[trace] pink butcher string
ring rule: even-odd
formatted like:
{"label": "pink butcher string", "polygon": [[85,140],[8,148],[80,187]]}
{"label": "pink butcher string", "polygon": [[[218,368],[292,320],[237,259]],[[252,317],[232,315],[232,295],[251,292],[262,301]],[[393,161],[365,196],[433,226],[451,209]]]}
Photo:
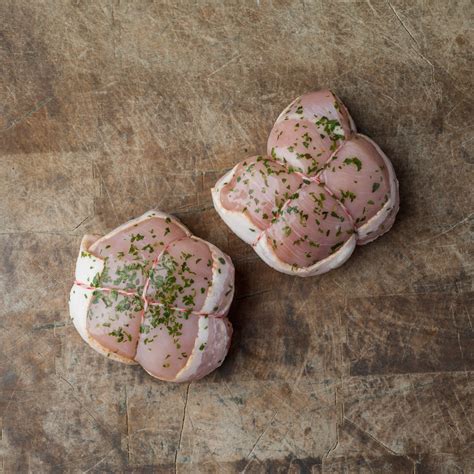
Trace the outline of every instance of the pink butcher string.
{"label": "pink butcher string", "polygon": [[[143,292],[140,297],[144,302],[144,306],[141,321],[143,323],[144,316],[148,306],[153,306],[166,307],[173,311],[201,316],[214,316],[214,313],[210,313],[198,311],[192,311],[182,308],[162,304],[164,303],[155,302],[151,302],[146,296],[150,283],[150,276],[148,276],[145,281]],[[98,290],[106,292],[110,292],[114,291],[125,296],[139,296],[137,293],[124,290],[102,287],[94,287],[75,280],[76,285],[82,288],[90,290]],[[163,255],[167,252],[171,245],[191,236],[186,235],[182,237],[171,241],[166,244],[158,256],[154,258],[150,272],[156,268]]]}

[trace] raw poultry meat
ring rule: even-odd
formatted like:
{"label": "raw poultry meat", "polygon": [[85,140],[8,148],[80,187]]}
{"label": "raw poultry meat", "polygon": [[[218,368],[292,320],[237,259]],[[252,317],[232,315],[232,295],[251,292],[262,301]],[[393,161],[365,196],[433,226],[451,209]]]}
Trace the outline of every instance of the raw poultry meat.
{"label": "raw poultry meat", "polygon": [[291,103],[278,117],[269,137],[266,156],[256,156],[242,161],[220,179],[212,190],[214,206],[227,225],[243,240],[253,246],[258,255],[270,266],[282,272],[305,277],[323,273],[341,265],[350,257],[355,247],[372,241],[390,229],[399,207],[398,182],[391,162],[373,140],[356,132],[356,127],[344,104],[329,89],[303,95]]}
{"label": "raw poultry meat", "polygon": [[76,279],[70,294],[70,313],[76,328],[84,340],[98,352],[114,360],[129,364],[139,364],[154,377],[169,381],[182,382],[201,378],[222,364],[229,348],[232,332],[231,324],[226,317],[234,294],[234,268],[230,258],[213,245],[194,236],[176,218],[158,211],[149,211],[142,216],[126,223],[103,237],[87,235],[83,238],[76,267]]}

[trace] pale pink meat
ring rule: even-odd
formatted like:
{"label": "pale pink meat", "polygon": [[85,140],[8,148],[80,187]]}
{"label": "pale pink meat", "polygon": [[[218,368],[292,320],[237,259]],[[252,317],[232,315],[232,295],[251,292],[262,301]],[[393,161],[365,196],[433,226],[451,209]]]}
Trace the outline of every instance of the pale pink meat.
{"label": "pale pink meat", "polygon": [[362,135],[356,135],[342,145],[327,165],[319,177],[347,209],[354,219],[355,227],[360,227],[377,213],[389,199],[390,189],[389,174],[385,162],[373,144]]}
{"label": "pale pink meat", "polygon": [[291,168],[313,177],[324,165],[337,147],[355,131],[349,115],[342,103],[329,89],[308,94],[297,99],[284,110],[275,123],[268,140],[267,153],[275,159]]}
{"label": "pale pink meat", "polygon": [[[212,245],[191,235],[187,229],[174,218],[157,211],[150,211],[139,218],[127,223],[101,238],[86,236],[83,240],[76,270],[76,282],[71,290],[70,309],[74,324],[83,338],[95,349],[113,359],[128,363],[140,363],[149,374],[164,380],[177,381],[192,380],[206,375],[221,364],[229,348],[232,329],[226,317],[234,292],[234,270],[230,258]],[[219,333],[220,340],[216,340],[216,327],[225,329]],[[213,319],[220,320],[223,324],[208,324]]]}
{"label": "pale pink meat", "polygon": [[336,252],[350,237],[354,233],[351,221],[338,201],[331,196],[322,185],[313,182],[303,187],[287,204],[282,211],[281,215],[269,229],[266,233],[266,237],[279,258],[286,263],[300,267],[308,267]]}
{"label": "pale pink meat", "polygon": [[160,256],[159,260],[150,274],[150,280],[147,292],[147,297],[150,302],[160,302],[186,310],[200,311],[202,308],[213,279],[212,272],[213,260],[209,246],[205,243],[192,237],[184,237],[171,243],[164,253]]}
{"label": "pale pink meat", "polygon": [[166,380],[171,380],[186,364],[192,352],[198,332],[198,322],[200,317],[205,317],[186,313],[157,305],[152,305],[147,308],[142,325],[142,336],[138,345],[135,360],[148,372],[155,377]]}
{"label": "pale pink meat", "polygon": [[224,206],[228,209],[245,213],[258,228],[262,230],[267,228],[285,202],[298,190],[302,183],[302,178],[293,173],[288,173],[285,167],[268,157],[257,156],[248,159],[239,164],[231,180],[222,187],[221,198]]}
{"label": "pale pink meat", "polygon": [[110,291],[95,289],[92,294],[92,300],[89,309],[87,320],[87,330],[91,336],[95,339],[103,346],[108,348],[113,352],[129,358],[133,358],[136,350],[143,311],[143,302],[141,298],[137,296],[129,296],[121,294],[113,290]]}
{"label": "pale pink meat", "polygon": [[353,121],[344,105],[331,91],[326,90],[307,94],[293,101],[279,116],[270,134],[267,148],[268,156],[247,159],[221,178],[212,191],[214,206],[223,219],[236,234],[252,246],[265,262],[276,269],[285,273],[306,276],[323,273],[344,263],[357,245],[368,243],[384,233],[392,226],[399,206],[398,185],[392,165],[379,147],[370,139],[357,133]]}
{"label": "pale pink meat", "polygon": [[100,283],[96,286],[104,286],[117,289],[142,291],[144,283],[147,277],[147,272],[152,268],[153,258],[159,254],[169,242],[184,237],[186,234],[182,228],[175,223],[169,218],[157,219],[149,219],[125,228],[121,231],[111,233],[95,242],[89,249],[91,253],[105,260],[105,268],[100,277]]}

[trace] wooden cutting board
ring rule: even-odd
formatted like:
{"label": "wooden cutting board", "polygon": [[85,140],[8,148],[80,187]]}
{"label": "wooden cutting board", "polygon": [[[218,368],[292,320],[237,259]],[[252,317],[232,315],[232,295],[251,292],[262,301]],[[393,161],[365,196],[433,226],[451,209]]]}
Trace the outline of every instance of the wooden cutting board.
{"label": "wooden cutting board", "polygon": [[[0,249],[2,307],[0,311],[0,454],[5,472],[261,472],[473,472],[473,424],[474,365],[472,269],[473,164],[472,143],[472,40],[469,36],[469,2],[338,1],[174,2],[32,2],[22,0],[1,2],[0,63]],[[400,183],[401,211],[392,232],[357,251],[343,267],[317,278],[299,279],[274,272],[228,230],[211,206],[210,188],[219,176],[244,157],[263,152],[271,125],[281,110],[297,95],[329,86],[345,101],[361,131],[376,140],[394,163]],[[231,254],[237,270],[237,292],[230,316],[236,333],[225,365],[202,381],[181,386],[156,382],[139,369],[107,361],[83,343],[69,321],[67,300],[81,235],[92,232],[102,233],[152,208],[174,213],[195,233]]]}

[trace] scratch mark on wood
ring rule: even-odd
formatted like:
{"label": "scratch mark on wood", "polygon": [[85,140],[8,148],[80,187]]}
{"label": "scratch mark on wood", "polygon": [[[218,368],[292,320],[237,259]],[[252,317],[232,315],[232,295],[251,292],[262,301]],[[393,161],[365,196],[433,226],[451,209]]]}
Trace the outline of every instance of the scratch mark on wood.
{"label": "scratch mark on wood", "polygon": [[19,231],[14,231],[0,232],[0,235],[5,235],[9,236],[14,235],[21,235],[36,234],[53,235],[68,236],[72,236],[74,237],[78,234],[73,234],[69,233],[72,231],[36,231],[28,230],[24,231],[18,230]]}
{"label": "scratch mark on wood", "polygon": [[[458,429],[459,434],[460,432],[450,413],[449,409],[445,411],[442,408],[440,397],[438,395],[434,390],[433,387],[430,387],[430,391],[435,404],[436,403],[439,413],[440,418],[444,421],[442,425],[451,444],[452,437],[449,430],[452,432],[454,437],[460,439],[461,441],[462,437],[458,435],[453,427],[454,425]],[[415,398],[417,396],[415,392]]]}
{"label": "scratch mark on wood", "polygon": [[406,26],[400,16],[390,2],[390,1],[387,0],[387,2],[390,8],[397,18],[399,22],[404,29],[408,34],[416,45],[419,47],[419,45],[417,41],[413,35],[410,31]]}
{"label": "scratch mark on wood", "polygon": [[250,451],[246,457],[249,461],[241,473],[245,473],[247,468],[252,461],[252,459],[250,459],[252,455],[255,451],[259,442],[267,432],[273,422],[275,418],[278,413],[278,410],[273,413],[273,415],[268,423],[264,429],[261,433],[257,438],[252,447]]}
{"label": "scratch mark on wood", "polygon": [[[323,456],[323,460],[324,460],[328,459],[333,452],[338,448],[340,442],[340,438],[341,422],[340,417],[336,415],[335,420],[335,425],[336,438],[334,443],[333,444]],[[334,394],[334,402],[336,409],[337,411],[339,406],[338,399],[338,389],[336,386]],[[343,415],[341,417],[343,420]]]}
{"label": "scratch mark on wood", "polygon": [[73,231],[77,229],[82,225],[89,219],[92,217],[90,216],[88,216],[85,218],[70,231]]}
{"label": "scratch mark on wood", "polygon": [[446,229],[446,230],[427,239],[419,241],[414,243],[415,245],[419,245],[423,244],[428,243],[444,235],[445,235],[466,222],[470,221],[470,219],[474,216],[473,212],[466,217],[457,222]]}
{"label": "scratch mark on wood", "polygon": [[151,202],[151,197],[148,185],[147,175],[144,168],[143,161],[144,160],[140,160],[140,164],[142,172],[142,176],[145,187],[146,196],[147,196],[150,202]]}
{"label": "scratch mark on wood", "polygon": [[268,293],[272,291],[273,290],[267,289],[265,290],[263,290],[257,291],[242,295],[236,298],[235,299],[239,301],[245,299],[260,295]]}
{"label": "scratch mark on wood", "polygon": [[115,218],[118,223],[119,219],[112,199],[108,189],[101,171],[98,165],[97,164],[93,164],[97,170],[98,173],[102,184],[105,191],[111,207]]}
{"label": "scratch mark on wood", "polygon": [[212,72],[207,76],[209,78],[226,67],[235,60],[239,58],[241,54],[237,54],[222,65]]}
{"label": "scratch mark on wood", "polygon": [[372,11],[374,14],[374,15],[378,17],[379,16],[377,12],[373,6],[370,0],[366,0],[367,3],[369,7]]}
{"label": "scratch mark on wood", "polygon": [[417,48],[413,48],[416,53],[426,62],[431,66],[434,71],[434,67],[435,68],[432,62],[427,58],[420,52],[420,46],[419,44],[413,35],[406,26],[402,20],[400,16],[391,4],[389,0],[387,0],[387,2],[390,8],[397,18],[403,28],[408,34],[413,42],[415,43],[416,47]]}
{"label": "scratch mark on wood", "polygon": [[54,330],[57,328],[66,326],[66,323],[64,322],[55,322],[51,323],[40,325],[33,326],[32,330],[48,330],[52,329]]}
{"label": "scratch mark on wood", "polygon": [[103,434],[111,435],[110,431],[106,425],[97,419],[93,412],[86,406],[82,402],[76,395],[77,391],[73,384],[68,380],[61,374],[56,371],[55,374],[58,378],[66,383],[71,389],[70,395],[87,414],[96,424],[99,429],[102,430]]}
{"label": "scratch mark on wood", "polygon": [[351,425],[384,449],[389,453],[394,456],[400,457],[404,457],[413,463],[417,462],[409,456],[401,453],[398,453],[385,444],[381,441],[365,430],[356,423],[344,416],[344,421]]}
{"label": "scratch mark on wood", "polygon": [[465,366],[464,355],[464,354],[461,342],[460,335],[459,331],[457,331],[457,339],[460,351],[461,359],[463,363],[464,367],[464,369],[467,375],[467,370]]}
{"label": "scratch mark on wood", "polygon": [[224,380],[224,385],[229,393],[231,397],[230,399],[237,409],[238,410],[241,426],[245,425],[244,424],[243,418],[242,416],[241,409],[238,404],[237,404],[235,395],[233,393],[230,388],[228,384]]}
{"label": "scratch mark on wood", "polygon": [[470,421],[470,418],[466,412],[466,411],[463,404],[461,402],[455,389],[453,387],[453,392],[456,399],[465,417],[465,421],[468,423],[471,430],[472,431],[474,431],[474,428]]}
{"label": "scratch mark on wood", "polygon": [[69,381],[59,373],[56,372],[56,375],[62,380],[68,384],[72,390],[75,390],[75,388],[71,382]]}
{"label": "scratch mark on wood", "polygon": [[127,388],[125,385],[125,406],[126,414],[125,412],[126,418],[127,438],[127,455],[128,463],[130,464],[131,455],[130,450],[131,446],[130,439],[130,429],[129,416],[128,395]]}
{"label": "scratch mark on wood", "polygon": [[192,382],[190,382],[187,387],[186,390],[184,406],[182,419],[180,431],[179,435],[179,439],[177,448],[175,452],[174,464],[175,468],[175,474],[177,474],[177,469],[178,455],[181,449],[182,438],[186,417],[188,400],[190,387]]}
{"label": "scratch mark on wood", "polygon": [[86,470],[85,469],[84,473],[85,474],[91,471],[101,464],[109,455],[111,452],[115,450],[115,449],[113,446],[105,455],[105,456],[100,459],[96,463]]}
{"label": "scratch mark on wood", "polygon": [[48,104],[53,98],[54,97],[49,97],[39,102],[29,111],[6,127],[0,130],[0,134],[1,133],[5,132],[13,128],[28,118],[32,115],[40,110]]}
{"label": "scratch mark on wood", "polygon": [[8,413],[8,410],[11,403],[12,402],[16,392],[17,392],[17,388],[16,390],[17,385],[18,384],[16,384],[6,405],[3,409],[3,413]]}

